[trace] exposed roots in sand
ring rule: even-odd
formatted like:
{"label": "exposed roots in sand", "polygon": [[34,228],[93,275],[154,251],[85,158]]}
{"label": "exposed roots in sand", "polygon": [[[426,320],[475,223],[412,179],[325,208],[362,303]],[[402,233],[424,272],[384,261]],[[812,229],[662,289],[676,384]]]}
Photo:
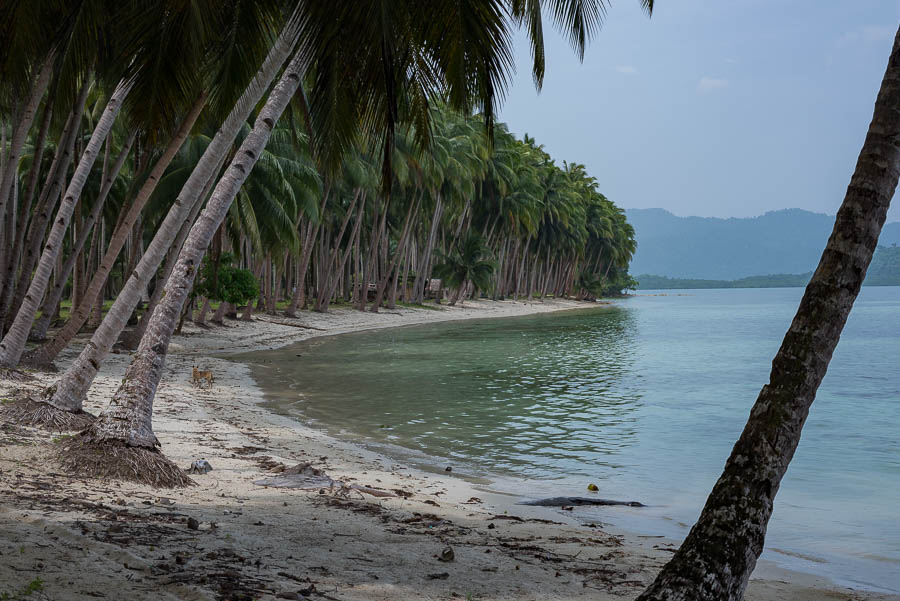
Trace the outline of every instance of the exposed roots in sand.
{"label": "exposed roots in sand", "polygon": [[71,439],[60,444],[58,456],[63,469],[71,475],[86,477],[132,481],[158,488],[173,488],[190,486],[196,484],[180,468],[157,450],[130,446],[118,441],[95,441],[82,433]]}
{"label": "exposed roots in sand", "polygon": [[84,411],[72,412],[59,409],[49,404],[26,397],[12,402],[0,408],[0,416],[4,420],[18,425],[36,427],[52,431],[66,431],[81,430],[87,427],[95,420],[95,416]]}

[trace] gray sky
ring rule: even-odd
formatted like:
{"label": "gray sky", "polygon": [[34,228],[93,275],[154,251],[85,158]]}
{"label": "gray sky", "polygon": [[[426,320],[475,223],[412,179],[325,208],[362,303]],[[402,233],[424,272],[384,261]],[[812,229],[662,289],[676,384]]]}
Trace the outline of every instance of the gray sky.
{"label": "gray sky", "polygon": [[[600,182],[600,190],[622,207],[662,207],[678,215],[755,216],[769,210],[793,207],[834,214],[841,201],[863,140],[900,17],[900,0],[658,0],[653,18],[647,19],[636,0],[614,0],[603,29],[590,45],[582,65],[566,42],[546,23],[547,71],[543,91],[538,95],[531,79],[529,49],[523,35],[517,41],[517,73],[500,116],[519,136],[528,132],[558,160],[582,162]],[[889,221],[900,220],[899,198],[889,214]]]}

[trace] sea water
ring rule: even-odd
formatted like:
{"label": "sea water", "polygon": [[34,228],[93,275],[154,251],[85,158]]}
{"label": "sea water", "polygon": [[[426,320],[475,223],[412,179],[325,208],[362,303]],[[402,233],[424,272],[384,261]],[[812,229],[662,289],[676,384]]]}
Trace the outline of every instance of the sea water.
{"label": "sea water", "polygon": [[[300,417],[335,434],[412,456],[428,457],[437,464],[452,463],[456,472],[487,477],[498,487],[525,497],[586,495],[589,482],[597,485],[603,498],[641,501],[646,508],[577,509],[584,521],[598,521],[645,534],[683,538],[698,514],[747,418],[802,294],[802,289],[732,289],[646,292],[602,308],[511,318],[453,322],[380,330],[320,339],[246,356],[275,410]],[[777,497],[763,557],[787,567],[827,576],[838,583],[900,593],[900,287],[866,287],[858,299],[804,429],[802,440]]]}

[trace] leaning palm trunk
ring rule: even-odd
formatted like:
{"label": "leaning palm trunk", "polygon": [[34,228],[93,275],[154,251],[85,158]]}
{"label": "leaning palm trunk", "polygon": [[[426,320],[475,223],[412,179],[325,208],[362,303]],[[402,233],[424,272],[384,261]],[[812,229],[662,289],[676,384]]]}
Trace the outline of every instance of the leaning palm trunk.
{"label": "leaning palm trunk", "polygon": [[703,512],[682,545],[651,586],[639,597],[639,601],[740,601],[764,544],[766,529],[781,480],[798,445],[803,425],[870,263],[900,175],[900,34],[898,30],[870,127],[834,227],[818,267],[806,289],[796,315],[773,362],[769,384],[762,389],[748,421],[704,507]]}
{"label": "leaning palm trunk", "polygon": [[358,211],[354,226],[342,255],[340,257],[334,278],[328,283],[326,292],[320,295],[317,311],[322,312],[327,312],[329,305],[347,265],[348,260],[352,252],[354,240],[358,240],[361,229],[361,225],[364,215],[366,199],[366,195],[364,191],[362,194],[362,202]]}
{"label": "leaning palm trunk", "polygon": [[152,195],[158,182],[187,137],[203,109],[206,98],[203,94],[190,111],[158,160],[131,204],[128,211],[115,230],[98,268],[84,292],[83,301],[79,306],[73,308],[73,312],[64,326],[51,340],[28,355],[28,362],[36,364],[48,364],[55,360],[56,356],[66,347],[80,330],[89,317],[91,308],[103,289],[113,266],[141,214],[144,207]]}
{"label": "leaning palm trunk", "polygon": [[42,120],[37,137],[34,143],[35,149],[24,196],[15,227],[14,235],[7,244],[7,261],[3,269],[3,279],[0,283],[0,316],[4,316],[9,303],[12,297],[12,289],[24,245],[27,222],[32,213],[32,206],[41,169],[46,138],[48,134],[52,116],[54,103],[51,97],[45,104]]}
{"label": "leaning palm trunk", "polygon": [[[378,283],[374,300],[370,312],[377,313],[385,294],[391,275],[396,269],[402,253],[405,248],[406,242],[410,229],[411,219],[419,204],[419,197],[414,202],[410,204],[392,260],[381,279]],[[395,276],[394,281],[398,278]]]}
{"label": "leaning palm trunk", "polygon": [[7,204],[16,176],[16,171],[27,136],[32,124],[43,96],[49,84],[53,65],[53,54],[46,58],[41,67],[31,91],[21,113],[18,117],[10,142],[2,172],[0,172],[0,231],[3,231],[3,227]]}
{"label": "leaning palm trunk", "polygon": [[[55,282],[53,287],[47,295],[40,309],[41,317],[37,319],[31,331],[30,338],[34,340],[43,340],[62,297],[64,287],[74,267],[80,251],[86,243],[89,234],[93,228],[94,236],[92,243],[92,248],[95,252],[99,233],[99,229],[95,225],[107,197],[130,151],[136,136],[134,131],[127,141],[111,170],[104,179],[100,192],[92,208],[90,216],[83,225],[76,241],[72,247],[69,256],[60,271],[55,277]],[[91,303],[91,299],[85,295],[81,304]]]}
{"label": "leaning palm trunk", "polygon": [[327,179],[319,209],[317,222],[309,221],[302,248],[296,285],[292,298],[285,310],[285,316],[295,318],[297,307],[305,307],[306,303],[305,289],[305,283],[316,239],[323,220],[322,217],[330,191]]}
{"label": "leaning palm trunk", "polygon": [[44,392],[43,400],[57,409],[65,411],[80,411],[82,403],[101,364],[119,336],[138,302],[150,279],[155,273],[190,210],[201,197],[203,188],[218,169],[220,162],[230,149],[243,124],[292,50],[296,40],[297,24],[293,21],[285,28],[266,58],[261,68],[199,160],[176,200],[141,259],[90,341],[56,385]]}
{"label": "leaning palm trunk", "polygon": [[437,192],[435,206],[424,251],[422,255],[421,262],[417,269],[414,284],[413,302],[421,305],[424,301],[424,290],[425,282],[428,278],[431,259],[438,227],[442,213],[442,196]]}
{"label": "leaning palm trunk", "polygon": [[16,367],[22,354],[35,316],[42,300],[54,266],[61,250],[64,236],[81,193],[101,147],[108,135],[122,107],[122,103],[132,84],[121,82],[114,91],[85,148],[58,210],[34,276],[9,331],[0,344],[0,366]]}
{"label": "leaning palm trunk", "polygon": [[29,222],[27,235],[23,239],[21,265],[17,265],[20,271],[16,286],[11,284],[16,272],[8,273],[10,285],[5,287],[0,304],[0,318],[5,322],[0,332],[6,333],[5,324],[16,314],[23,301],[46,231],[52,213],[65,182],[65,177],[74,153],[75,140],[79,129],[90,86],[87,80],[82,86],[76,104],[70,112],[64,126],[34,214]]}
{"label": "leaning palm trunk", "polygon": [[[81,433],[78,443],[84,448],[94,445],[94,450],[103,453],[109,444],[143,449],[155,453],[159,443],[152,429],[152,409],[154,396],[161,377],[168,345],[183,305],[193,286],[200,259],[223,221],[234,198],[253,168],[266,145],[274,127],[301,82],[301,53],[298,53],[289,64],[259,114],[252,130],[242,144],[188,237],[175,268],[166,285],[166,292],[154,312],[143,339],[124,377],[109,406],[90,427]],[[155,475],[144,474],[145,479]],[[173,485],[182,483],[174,480]]]}
{"label": "leaning palm trunk", "polygon": [[147,306],[138,323],[131,331],[122,336],[122,345],[125,349],[132,350],[136,349],[145,330],[153,311],[158,303],[164,288],[164,284],[172,272],[178,256],[191,227],[203,206],[203,202],[208,196],[216,182],[216,176],[220,172],[223,160],[213,170],[214,176],[209,180],[198,201],[194,203],[194,206],[179,230],[167,254],[161,277],[157,281],[157,285],[151,296]]}

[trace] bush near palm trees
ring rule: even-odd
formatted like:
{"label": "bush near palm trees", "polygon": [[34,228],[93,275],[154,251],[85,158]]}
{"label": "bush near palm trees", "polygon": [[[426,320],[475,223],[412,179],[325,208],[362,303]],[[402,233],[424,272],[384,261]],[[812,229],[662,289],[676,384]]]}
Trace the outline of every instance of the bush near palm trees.
{"label": "bush near palm trees", "polygon": [[257,297],[260,291],[258,282],[249,270],[236,267],[232,264],[236,257],[231,253],[224,253],[216,260],[208,256],[204,258],[196,288],[196,293],[212,301],[220,301],[230,303],[236,306],[249,302]]}

